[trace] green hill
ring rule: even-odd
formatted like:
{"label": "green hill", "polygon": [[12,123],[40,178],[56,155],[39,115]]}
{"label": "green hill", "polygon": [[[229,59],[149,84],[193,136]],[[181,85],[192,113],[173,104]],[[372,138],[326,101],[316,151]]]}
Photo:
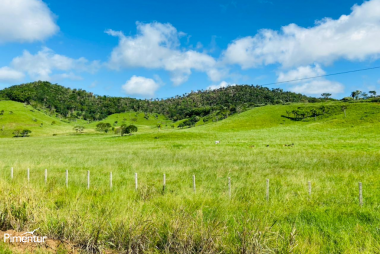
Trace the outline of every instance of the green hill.
{"label": "green hill", "polygon": [[25,105],[21,103],[12,101],[0,101],[0,111],[4,110],[3,114],[0,117],[0,137],[12,137],[15,130],[20,129],[28,129],[32,131],[31,136],[43,136],[47,135],[67,133],[71,131],[72,133],[72,126],[69,124],[62,121],[56,117],[47,115],[42,112],[37,110],[30,106]]}
{"label": "green hill", "polygon": [[[118,128],[123,124],[134,124],[139,128],[139,132],[151,131],[153,129],[157,129],[157,124],[161,124],[163,129],[167,129],[171,128],[172,121],[166,119],[163,115],[155,114],[148,114],[131,112],[115,114],[109,116],[105,119],[101,121],[88,122],[84,120],[76,119],[69,121],[66,119],[61,119],[52,114],[48,111],[33,108],[32,106],[17,102],[6,100],[8,101],[0,101],[0,113],[3,109],[4,111],[0,117],[0,137],[13,137],[13,131],[20,129],[20,130],[27,129],[33,131],[30,135],[31,137],[42,136],[63,135],[71,135],[75,134],[73,127],[77,125],[80,125],[85,127],[83,134],[95,134],[96,125],[101,122],[110,123],[114,128]],[[108,135],[112,135],[112,130]]]}

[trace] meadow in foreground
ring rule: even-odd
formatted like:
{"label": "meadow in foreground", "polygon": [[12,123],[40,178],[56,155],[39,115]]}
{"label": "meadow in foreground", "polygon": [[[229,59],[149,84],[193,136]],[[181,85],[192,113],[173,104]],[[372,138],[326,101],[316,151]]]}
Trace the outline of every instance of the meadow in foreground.
{"label": "meadow in foreground", "polygon": [[[109,249],[119,252],[145,253],[380,253],[379,205],[380,201],[380,186],[378,182],[379,162],[380,107],[375,104],[357,104],[347,109],[347,119],[342,114],[315,121],[295,122],[283,117],[288,106],[269,106],[248,111],[219,122],[183,130],[164,129],[160,131],[147,127],[145,131],[132,136],[119,137],[114,135],[76,135],[22,138],[5,138],[0,140],[0,198],[1,226],[3,230],[11,228],[18,230],[40,228],[40,233],[52,238],[70,240],[89,253]],[[362,208],[359,204],[358,182],[362,182],[364,203]],[[266,201],[266,179],[270,179],[270,198]],[[86,189],[87,169],[91,172],[91,187]],[[65,170],[69,170],[69,187],[65,188]],[[134,174],[138,172],[139,186],[135,191]],[[229,197],[227,177],[231,178],[232,193]],[[110,191],[109,173],[113,172],[113,187]],[[192,175],[196,176],[196,194],[193,190]],[[48,169],[48,183],[44,183],[44,169]],[[308,194],[308,181],[312,182],[312,195]],[[166,174],[166,188],[163,193],[163,174]],[[10,178],[10,168],[14,167],[14,180]],[[30,183],[27,182],[27,168],[30,168]],[[220,140],[220,145],[215,145],[215,140]],[[283,146],[294,143],[291,147]]]}

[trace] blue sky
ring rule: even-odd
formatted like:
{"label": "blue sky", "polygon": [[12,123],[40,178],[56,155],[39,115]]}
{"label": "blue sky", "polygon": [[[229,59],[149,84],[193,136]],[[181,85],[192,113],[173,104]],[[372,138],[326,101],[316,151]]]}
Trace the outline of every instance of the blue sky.
{"label": "blue sky", "polygon": [[[38,80],[45,80],[73,88],[81,88],[99,95],[124,96],[143,98],[165,98],[201,89],[212,89],[223,86],[238,84],[264,84],[371,67],[380,66],[380,0],[360,1],[343,0],[325,1],[236,0],[230,1],[169,1],[133,0],[129,1],[115,0],[102,1],[12,0],[1,0],[0,5],[0,89],[12,85]],[[316,96],[328,91],[338,99],[357,89],[364,91],[375,90],[380,93],[380,69],[311,80],[269,86]]]}

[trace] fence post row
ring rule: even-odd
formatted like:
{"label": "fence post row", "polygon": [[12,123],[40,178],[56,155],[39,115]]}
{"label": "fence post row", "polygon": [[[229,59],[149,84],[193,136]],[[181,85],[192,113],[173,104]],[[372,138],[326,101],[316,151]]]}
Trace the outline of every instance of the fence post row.
{"label": "fence post row", "polygon": [[[359,205],[363,207],[363,193],[362,182],[358,182],[359,192]],[[266,178],[266,200],[269,201],[270,197],[270,180]],[[231,177],[228,177],[228,192],[230,199],[232,196]],[[87,189],[90,189],[90,172],[88,169],[87,174]],[[312,188],[311,181],[308,181],[308,193],[311,198],[312,191]],[[166,188],[166,174],[163,174],[163,192],[165,192]],[[110,188],[112,191],[113,185],[113,174],[114,173],[110,172]],[[139,174],[135,173],[135,190],[138,190],[138,175]],[[196,192],[196,182],[195,175],[193,175],[193,190],[195,194]],[[67,188],[68,186],[68,181],[69,183],[68,174],[68,170],[65,171],[66,179],[65,184]],[[15,168],[11,167],[10,176],[12,181],[14,178],[14,169]],[[27,168],[27,178],[28,184],[30,181],[30,168]],[[47,183],[48,172],[45,168],[45,175],[44,179],[46,185]]]}

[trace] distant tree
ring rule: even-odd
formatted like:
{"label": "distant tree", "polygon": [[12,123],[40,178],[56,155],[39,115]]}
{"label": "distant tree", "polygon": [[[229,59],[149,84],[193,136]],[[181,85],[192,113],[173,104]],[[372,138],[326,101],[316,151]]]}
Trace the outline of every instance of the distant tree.
{"label": "distant tree", "polygon": [[160,123],[159,123],[156,125],[158,129],[158,131],[162,128],[162,124]]}
{"label": "distant tree", "polygon": [[55,125],[56,123],[56,121],[52,121],[51,125]]}
{"label": "distant tree", "polygon": [[376,91],[369,91],[369,92],[371,95],[371,97],[375,97],[376,95]]}
{"label": "distant tree", "polygon": [[364,99],[368,99],[368,94],[364,92],[361,94],[362,99],[363,98]]}
{"label": "distant tree", "polygon": [[354,100],[353,97],[345,97],[341,100],[343,101],[347,101],[345,102],[350,101]]}
{"label": "distant tree", "polygon": [[180,124],[179,122],[178,128],[182,128],[181,129],[185,127],[185,125],[182,121]]}
{"label": "distant tree", "polygon": [[85,128],[86,127],[82,126],[78,125],[79,126],[75,126],[73,129],[78,133],[78,132],[81,133],[82,133]]}
{"label": "distant tree", "polygon": [[317,110],[313,108],[314,109],[310,109],[312,110],[310,111],[312,115],[313,116],[314,116],[316,122],[317,118],[318,111]]}
{"label": "distant tree", "polygon": [[362,91],[358,90],[351,92],[352,99],[353,98],[356,100],[359,98],[362,93]]}
{"label": "distant tree", "polygon": [[111,124],[109,123],[98,123],[96,126],[96,130],[100,132],[103,132],[108,133],[109,129],[111,128]]}
{"label": "distant tree", "polygon": [[129,134],[134,133],[132,132],[137,132],[138,130],[138,128],[134,125],[130,125],[125,129],[127,130],[126,133]]}
{"label": "distant tree", "polygon": [[21,129],[17,129],[15,130],[14,130],[12,134],[16,136],[14,137],[18,137],[22,134],[22,130]]}
{"label": "distant tree", "polygon": [[9,111],[9,114],[13,114],[13,111]]}
{"label": "distant tree", "polygon": [[27,129],[24,129],[24,131],[23,129],[21,133],[23,137],[27,137],[32,131]]}
{"label": "distant tree", "polygon": [[131,125],[127,126],[125,125],[120,128],[120,133],[122,137],[125,134],[132,134],[133,132],[137,132],[138,130],[138,129],[135,125]]}
{"label": "distant tree", "polygon": [[3,115],[4,114],[4,110],[1,110],[0,113],[0,115]]}
{"label": "distant tree", "polygon": [[322,93],[321,96],[325,99],[329,99],[329,96],[330,98],[332,94],[330,93]]}

